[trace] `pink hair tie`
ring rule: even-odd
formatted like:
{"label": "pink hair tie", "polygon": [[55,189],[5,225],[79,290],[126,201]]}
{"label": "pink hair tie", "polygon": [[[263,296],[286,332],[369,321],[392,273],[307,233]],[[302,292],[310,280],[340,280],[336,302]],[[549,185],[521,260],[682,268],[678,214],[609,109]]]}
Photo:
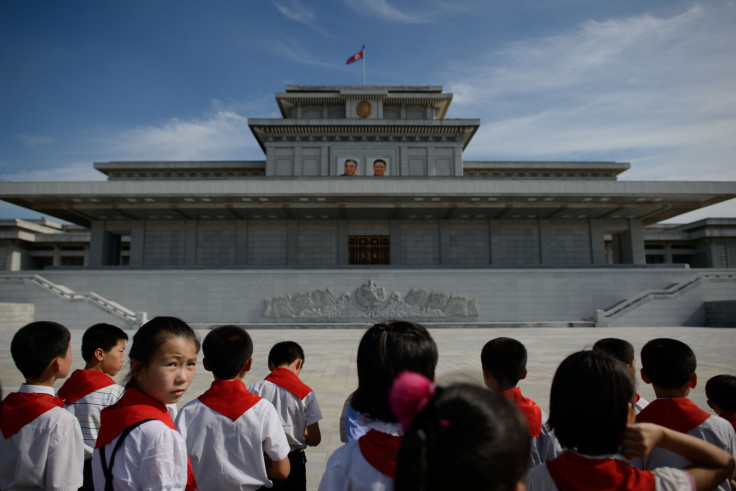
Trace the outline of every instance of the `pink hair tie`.
{"label": "pink hair tie", "polygon": [[394,381],[389,394],[392,409],[403,429],[406,430],[409,426],[414,418],[426,407],[434,394],[436,389],[436,385],[422,375],[413,372],[403,371]]}

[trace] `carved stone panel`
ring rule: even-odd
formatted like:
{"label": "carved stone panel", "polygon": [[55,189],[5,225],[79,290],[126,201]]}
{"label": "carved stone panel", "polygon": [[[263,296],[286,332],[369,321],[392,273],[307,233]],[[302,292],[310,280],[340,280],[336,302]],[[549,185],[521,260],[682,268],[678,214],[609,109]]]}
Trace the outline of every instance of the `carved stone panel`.
{"label": "carved stone panel", "polygon": [[314,291],[310,293],[302,292],[296,294],[265,299],[262,317],[273,319],[327,320],[334,321],[383,319],[389,318],[406,319],[443,319],[470,318],[479,316],[476,300],[443,292],[431,292],[421,289],[411,289],[403,299],[399,292],[393,292],[388,296],[386,289],[372,280],[368,280],[351,293],[347,292],[337,297],[328,289]]}

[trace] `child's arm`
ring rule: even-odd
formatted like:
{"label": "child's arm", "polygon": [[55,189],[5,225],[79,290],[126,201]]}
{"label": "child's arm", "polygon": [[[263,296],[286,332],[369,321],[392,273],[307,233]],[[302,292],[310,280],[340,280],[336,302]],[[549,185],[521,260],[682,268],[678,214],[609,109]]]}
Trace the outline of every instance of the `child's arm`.
{"label": "child's arm", "polygon": [[318,421],[305,428],[304,436],[308,446],[317,446],[321,441],[321,434]]}
{"label": "child's arm", "polygon": [[268,477],[279,480],[283,480],[287,478],[290,472],[290,464],[288,456],[283,459],[278,461],[274,461],[267,457],[265,459],[266,469]]}
{"label": "child's arm", "polygon": [[629,458],[643,456],[647,454],[656,446],[672,451],[690,460],[694,464],[686,469],[693,479],[697,490],[713,489],[719,484],[733,476],[734,470],[734,459],[729,453],[701,439],[654,424],[648,423],[641,423],[627,426],[622,444],[624,455]]}

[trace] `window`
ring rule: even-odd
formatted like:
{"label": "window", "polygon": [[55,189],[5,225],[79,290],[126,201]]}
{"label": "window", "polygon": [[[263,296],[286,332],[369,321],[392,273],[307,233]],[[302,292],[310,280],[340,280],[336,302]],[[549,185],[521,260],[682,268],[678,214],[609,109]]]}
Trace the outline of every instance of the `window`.
{"label": "window", "polygon": [[390,236],[348,236],[349,241],[348,246],[349,250],[348,255],[348,264],[353,265],[386,265],[390,264]]}

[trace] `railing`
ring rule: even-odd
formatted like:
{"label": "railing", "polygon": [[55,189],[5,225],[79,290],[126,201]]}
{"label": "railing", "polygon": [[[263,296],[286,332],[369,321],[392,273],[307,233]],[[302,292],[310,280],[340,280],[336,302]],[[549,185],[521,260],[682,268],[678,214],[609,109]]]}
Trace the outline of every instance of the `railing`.
{"label": "railing", "polygon": [[699,273],[689,279],[673,285],[665,289],[647,290],[632,298],[618,303],[606,310],[598,309],[595,313],[595,323],[596,327],[607,327],[610,322],[638,308],[649,301],[657,299],[669,299],[674,298],[698,286],[705,281],[736,281],[736,273]]}
{"label": "railing", "polygon": [[93,292],[86,292],[82,293],[74,291],[63,285],[56,284],[41,276],[36,274],[29,274],[27,275],[20,275],[4,276],[3,280],[19,280],[28,281],[45,290],[67,301],[74,302],[85,301],[128,323],[132,326],[136,327],[145,322],[147,316],[145,312],[135,312],[117,303],[107,299]]}

